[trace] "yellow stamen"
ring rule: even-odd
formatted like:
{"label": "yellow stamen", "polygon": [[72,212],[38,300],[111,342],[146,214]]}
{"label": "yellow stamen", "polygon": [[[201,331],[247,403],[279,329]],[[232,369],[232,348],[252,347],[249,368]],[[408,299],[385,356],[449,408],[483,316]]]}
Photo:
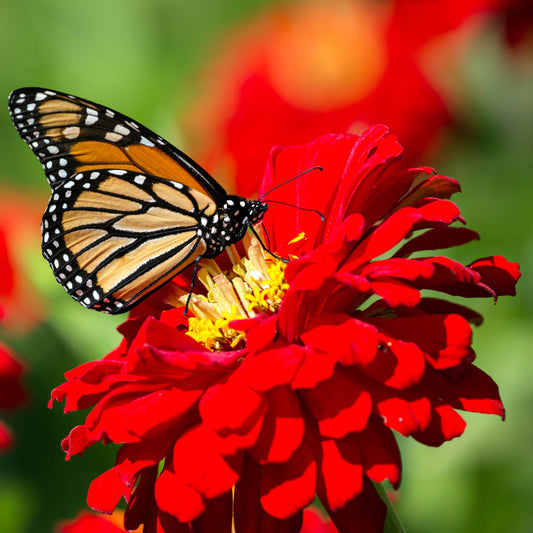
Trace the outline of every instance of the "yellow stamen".
{"label": "yellow stamen", "polygon": [[[207,290],[207,296],[192,293],[189,308],[196,316],[189,318],[189,335],[212,351],[233,350],[243,348],[245,343],[245,333],[228,327],[231,321],[253,317],[259,314],[271,314],[277,311],[289,286],[284,277],[285,263],[265,252],[255,237],[248,237],[245,243],[246,255],[241,258],[233,245],[227,252],[233,264],[230,272],[223,273],[215,260],[201,260],[202,267],[198,273],[198,279]],[[166,295],[165,300],[173,305],[185,303],[188,294],[175,286]]]}

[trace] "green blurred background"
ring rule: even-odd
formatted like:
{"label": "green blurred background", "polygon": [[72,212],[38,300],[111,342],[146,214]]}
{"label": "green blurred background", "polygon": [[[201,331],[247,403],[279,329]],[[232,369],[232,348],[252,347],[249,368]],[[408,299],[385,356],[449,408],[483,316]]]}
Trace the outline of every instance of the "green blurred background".
{"label": "green blurred background", "polygon": [[[460,251],[460,257],[469,260],[498,253],[521,264],[523,275],[516,298],[502,298],[495,307],[490,301],[475,301],[472,306],[484,314],[486,323],[474,333],[479,366],[497,381],[507,410],[507,421],[484,415],[465,415],[468,426],[463,436],[434,450],[400,437],[405,471],[397,502],[400,516],[409,533],[533,532],[533,425],[530,412],[533,406],[532,367],[530,358],[533,285],[529,274],[533,260],[532,202],[533,142],[533,49],[522,50],[518,58],[502,43],[501,27],[493,22],[480,32],[461,55],[463,116],[469,135],[449,133],[443,145],[423,162],[461,181],[463,193],[455,198],[471,228],[480,232],[482,239]],[[9,91],[22,86],[42,86],[79,95],[115,108],[145,124],[187,151],[187,142],[179,128],[179,120],[194,97],[196,77],[226,37],[274,2],[266,0],[183,1],[101,0],[64,2],[57,0],[5,0],[0,3],[0,100],[6,102]],[[24,275],[46,311],[43,323],[26,332],[2,331],[1,336],[26,363],[25,383],[31,397],[27,405],[14,413],[0,415],[14,430],[17,442],[13,450],[0,457],[0,531],[4,533],[51,532],[57,520],[74,517],[84,506],[89,481],[112,465],[116,450],[110,446],[97,446],[66,464],[59,441],[83,418],[75,414],[64,416],[59,405],[51,411],[46,406],[51,389],[62,381],[64,371],[83,361],[102,357],[120,341],[115,329],[121,319],[87,311],[73,302],[55,282],[35,243],[21,247]],[[6,186],[45,207],[48,188],[39,164],[15,132],[4,103],[0,108],[0,195]]]}

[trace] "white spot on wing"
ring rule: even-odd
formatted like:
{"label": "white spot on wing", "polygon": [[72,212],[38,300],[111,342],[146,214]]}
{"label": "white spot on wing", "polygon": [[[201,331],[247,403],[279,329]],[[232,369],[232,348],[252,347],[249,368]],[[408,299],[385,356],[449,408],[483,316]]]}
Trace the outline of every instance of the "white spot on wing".
{"label": "white spot on wing", "polygon": [[63,130],[63,133],[67,139],[74,139],[78,137],[80,133],[80,128],[76,126],[69,126]]}
{"label": "white spot on wing", "polygon": [[117,133],[113,132],[107,132],[104,138],[109,141],[113,142],[117,142],[121,140],[123,137],[123,136]]}
{"label": "white spot on wing", "polygon": [[153,143],[146,138],[147,137],[142,136],[140,142],[140,144],[150,147],[156,146]]}
{"label": "white spot on wing", "polygon": [[115,126],[114,131],[115,132],[121,135],[128,135],[130,132],[131,131],[127,128],[119,124]]}

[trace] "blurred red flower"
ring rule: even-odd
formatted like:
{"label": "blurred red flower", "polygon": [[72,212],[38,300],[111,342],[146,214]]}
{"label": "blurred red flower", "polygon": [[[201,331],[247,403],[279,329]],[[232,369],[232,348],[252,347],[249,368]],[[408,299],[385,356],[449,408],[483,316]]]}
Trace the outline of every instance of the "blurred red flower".
{"label": "blurred red flower", "polygon": [[57,533],[124,533],[126,530],[122,527],[121,522],[123,518],[123,513],[119,512],[114,513],[112,517],[98,515],[87,512],[82,512],[77,518],[71,521],[65,521],[59,524],[56,529]]}
{"label": "blurred red flower", "polygon": [[126,500],[125,528],[144,526],[144,532],[229,531],[260,531],[299,532],[304,510],[317,495],[339,531],[382,532],[386,508],[371,482],[390,481],[395,488],[400,483],[401,461],[393,431],[435,447],[462,434],[466,425],[457,410],[505,415],[495,382],[475,365],[470,323],[480,324],[479,313],[438,296],[422,296],[425,291],[469,298],[514,295],[519,266],[499,256],[478,260],[467,266],[433,252],[479,238],[475,232],[451,224],[464,222],[456,205],[447,199],[460,189],[458,183],[427,168],[407,169],[401,160],[402,147],[383,125],[358,135],[326,135],[309,144],[272,151],[262,186],[263,192],[312,167],[321,166],[269,194],[266,200],[282,200],[304,208],[318,209],[325,217],[272,202],[264,221],[272,251],[293,259],[287,264],[268,256],[255,241],[245,245],[246,254],[230,249],[234,272],[225,274],[210,260],[198,276],[208,289],[208,297],[193,296],[190,308],[197,315],[186,320],[178,303],[182,297],[177,285],[169,284],[119,328],[124,338],[120,346],[102,360],[86,363],[66,373],[66,382],[54,389],[51,400],[65,401],[65,412],[93,407],[83,424],[74,428],[62,443],[68,459],[100,441],[122,444],[115,466],[92,482],[87,501],[96,511],[111,512],[123,496]]}
{"label": "blurred red flower", "polygon": [[385,123],[398,135],[406,149],[404,156],[411,164],[418,164],[422,157],[437,146],[452,118],[457,99],[461,97],[459,61],[480,25],[466,23],[485,13],[493,12],[506,2],[499,0],[446,1],[442,0],[404,0],[373,2],[361,0],[343,0],[334,2],[297,2],[276,6],[234,32],[221,47],[201,77],[197,94],[180,123],[197,159],[238,193],[248,197],[258,190],[268,151],[274,145],[288,146],[308,142],[325,132],[359,133],[372,124]]}
{"label": "blurred red flower", "polygon": [[515,47],[527,41],[530,45],[533,38],[533,3],[529,0],[508,0],[503,3],[506,4],[506,9],[504,9],[504,14],[506,37],[509,44]]}
{"label": "blurred red flower", "polygon": [[[0,344],[0,410],[11,410],[21,405],[26,400],[26,394],[20,381],[23,370],[22,365],[5,345]],[[0,451],[7,451],[13,443],[13,436],[11,430],[0,419]]]}
{"label": "blurred red flower", "polygon": [[36,198],[27,194],[22,195],[3,188],[0,192],[0,317],[3,327],[14,332],[24,332],[38,324],[42,315],[42,304],[40,299],[24,274],[27,270],[24,266],[26,254],[32,250],[38,250],[40,237],[39,233],[40,219],[46,202],[46,198]]}

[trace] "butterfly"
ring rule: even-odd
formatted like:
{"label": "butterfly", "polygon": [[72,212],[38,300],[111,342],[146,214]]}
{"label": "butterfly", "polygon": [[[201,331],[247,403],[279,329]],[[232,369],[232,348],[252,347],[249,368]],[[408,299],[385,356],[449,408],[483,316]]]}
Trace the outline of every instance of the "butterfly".
{"label": "butterfly", "polygon": [[188,156],[147,128],[124,115],[96,103],[60,92],[39,88],[21,88],[9,95],[9,111],[18,133],[30,147],[42,165],[51,189],[51,196],[42,220],[42,251],[56,278],[72,298],[88,308],[112,314],[128,311],[187,267],[203,258],[215,258],[227,246],[237,242],[262,219],[267,209],[266,203],[228,194],[218,182]]}

